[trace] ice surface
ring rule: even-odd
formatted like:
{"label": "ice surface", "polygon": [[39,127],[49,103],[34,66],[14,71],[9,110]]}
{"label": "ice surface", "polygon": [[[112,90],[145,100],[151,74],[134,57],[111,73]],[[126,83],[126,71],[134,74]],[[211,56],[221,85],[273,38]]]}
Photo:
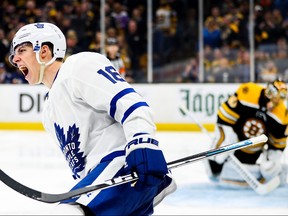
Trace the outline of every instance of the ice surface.
{"label": "ice surface", "polygon": [[[174,193],[164,199],[159,205],[155,207],[155,215],[267,215],[288,215],[288,186],[279,188],[269,194],[264,196],[260,196],[250,189],[231,189],[220,187],[210,182],[206,174],[202,160],[173,170],[172,169],[178,188]],[[12,177],[23,184],[38,190],[49,193],[59,193],[66,192],[73,186],[74,182],[66,163],[56,145],[45,131],[0,131],[0,168]],[[158,132],[157,135],[168,162],[174,160],[204,151],[209,150],[209,145],[210,139],[204,134],[196,132]],[[0,215],[39,215],[49,211],[56,204],[47,204],[30,199],[10,189],[2,183],[0,183]]]}

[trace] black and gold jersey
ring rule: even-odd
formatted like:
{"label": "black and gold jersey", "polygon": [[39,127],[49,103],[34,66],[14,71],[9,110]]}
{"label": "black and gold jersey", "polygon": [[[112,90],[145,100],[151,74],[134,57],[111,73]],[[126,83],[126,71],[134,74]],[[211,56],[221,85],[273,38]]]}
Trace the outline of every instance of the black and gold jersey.
{"label": "black and gold jersey", "polygon": [[[269,148],[284,149],[286,145],[286,139],[288,120],[288,115],[285,103],[282,101],[272,109],[267,109],[267,104],[269,101],[265,95],[265,89],[263,86],[253,83],[246,83],[240,85],[234,95],[230,96],[228,100],[221,105],[217,114],[217,123],[231,126],[241,141],[261,134],[266,134],[268,137],[268,142]],[[263,146],[255,146],[253,147],[247,148],[240,150],[248,153],[253,153],[259,151]]]}

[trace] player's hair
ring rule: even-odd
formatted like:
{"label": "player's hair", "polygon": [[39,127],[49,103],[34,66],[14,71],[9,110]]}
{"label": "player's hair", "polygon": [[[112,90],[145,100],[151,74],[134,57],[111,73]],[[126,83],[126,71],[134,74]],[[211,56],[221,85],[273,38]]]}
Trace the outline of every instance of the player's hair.
{"label": "player's hair", "polygon": [[[54,52],[53,54],[54,46],[51,42],[45,42],[41,44],[43,45],[41,46],[46,45],[49,47],[49,51],[50,50],[52,54],[52,59],[54,56]],[[58,59],[57,57],[55,61],[63,61],[64,58],[60,57]]]}

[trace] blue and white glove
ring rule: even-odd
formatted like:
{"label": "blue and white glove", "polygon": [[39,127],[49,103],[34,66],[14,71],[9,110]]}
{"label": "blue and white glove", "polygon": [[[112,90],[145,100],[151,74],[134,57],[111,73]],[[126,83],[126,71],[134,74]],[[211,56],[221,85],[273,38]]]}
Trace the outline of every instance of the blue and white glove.
{"label": "blue and white glove", "polygon": [[151,187],[159,185],[163,180],[165,176],[168,172],[167,164],[162,151],[158,147],[158,141],[147,134],[137,136],[127,144],[125,148],[126,154],[126,161],[125,168],[126,172],[136,172],[139,178],[135,186],[136,189],[140,189],[144,187]]}

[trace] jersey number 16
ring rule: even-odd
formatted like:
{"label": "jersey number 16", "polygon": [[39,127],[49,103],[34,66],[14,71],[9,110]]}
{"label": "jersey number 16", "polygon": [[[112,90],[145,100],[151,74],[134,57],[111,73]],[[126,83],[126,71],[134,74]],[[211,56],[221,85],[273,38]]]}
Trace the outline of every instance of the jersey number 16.
{"label": "jersey number 16", "polygon": [[118,82],[117,81],[123,82],[125,81],[121,76],[116,70],[113,66],[107,66],[106,68],[105,66],[105,71],[101,69],[97,71],[97,73],[102,75],[114,84]]}

